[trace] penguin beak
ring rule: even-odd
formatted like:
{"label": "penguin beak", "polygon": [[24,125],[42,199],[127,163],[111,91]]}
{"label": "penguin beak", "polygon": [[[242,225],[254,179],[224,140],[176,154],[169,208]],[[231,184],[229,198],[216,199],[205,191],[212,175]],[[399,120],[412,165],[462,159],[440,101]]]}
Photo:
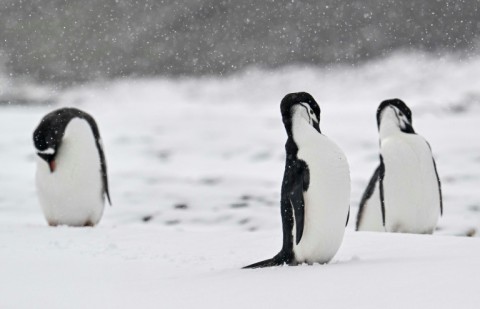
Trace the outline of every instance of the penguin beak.
{"label": "penguin beak", "polygon": [[55,171],[56,167],[56,163],[54,159],[52,159],[52,160],[48,162],[51,173],[53,173]]}
{"label": "penguin beak", "polygon": [[314,119],[313,121],[313,126],[320,134],[321,132],[319,126],[319,122],[316,122]]}
{"label": "penguin beak", "polygon": [[47,153],[49,154],[38,152],[37,151],[37,155],[45,161],[48,165],[51,173],[53,173],[56,169],[56,165],[55,156],[54,152],[53,154]]}

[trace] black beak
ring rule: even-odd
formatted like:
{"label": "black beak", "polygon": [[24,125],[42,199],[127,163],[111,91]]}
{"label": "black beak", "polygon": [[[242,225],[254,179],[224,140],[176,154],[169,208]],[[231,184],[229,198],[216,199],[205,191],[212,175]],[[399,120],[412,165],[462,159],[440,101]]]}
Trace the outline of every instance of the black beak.
{"label": "black beak", "polygon": [[319,126],[319,122],[316,122],[315,120],[311,121],[313,122],[313,126],[320,134],[321,132]]}
{"label": "black beak", "polygon": [[409,122],[405,122],[404,125],[406,127],[401,130],[404,131],[406,133],[415,133],[415,132],[412,126]]}

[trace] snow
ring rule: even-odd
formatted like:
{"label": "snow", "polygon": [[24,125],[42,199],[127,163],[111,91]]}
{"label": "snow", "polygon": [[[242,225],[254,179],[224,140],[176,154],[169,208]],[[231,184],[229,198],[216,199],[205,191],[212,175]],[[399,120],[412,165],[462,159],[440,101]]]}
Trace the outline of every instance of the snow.
{"label": "snow", "polygon": [[[216,308],[264,307],[395,308],[415,307],[430,308],[477,308],[479,303],[478,280],[480,273],[480,239],[453,236],[479,233],[480,221],[480,145],[478,137],[480,130],[480,57],[463,60],[451,57],[437,59],[417,54],[400,54],[354,68],[338,66],[325,69],[293,67],[271,72],[252,69],[226,78],[130,79],[87,85],[58,93],[55,106],[6,106],[0,108],[0,161],[2,165],[0,181],[0,308],[30,308],[34,306],[56,308],[146,307],[159,308],[211,307]],[[352,181],[351,216],[344,242],[331,264],[241,271],[242,266],[273,256],[281,247],[281,224],[279,210],[280,183],[283,172],[285,132],[280,117],[279,104],[285,93],[305,90],[313,95],[322,109],[320,126],[324,133],[344,150],[349,161]],[[431,143],[443,185],[445,213],[434,236],[381,234],[353,231],[358,203],[378,160],[378,136],[375,119],[376,108],[383,99],[399,97],[412,108],[414,129]],[[48,228],[36,198],[34,181],[35,167],[32,133],[42,116],[55,107],[73,105],[95,115],[106,152],[113,207],[106,207],[101,224],[95,228]]]}
{"label": "snow", "polygon": [[354,232],[347,232],[342,249],[329,265],[300,266],[255,270],[238,269],[256,258],[269,256],[279,247],[277,233],[267,232],[247,233],[236,231],[206,230],[182,231],[156,226],[137,225],[80,229],[63,227],[51,229],[38,225],[25,227],[0,227],[2,258],[2,297],[0,304],[1,308],[28,308],[35,304],[39,307],[58,308],[194,308],[285,308],[289,307],[368,308],[451,308],[478,308],[478,278],[480,274],[480,240],[476,239],[441,236],[427,236]]}

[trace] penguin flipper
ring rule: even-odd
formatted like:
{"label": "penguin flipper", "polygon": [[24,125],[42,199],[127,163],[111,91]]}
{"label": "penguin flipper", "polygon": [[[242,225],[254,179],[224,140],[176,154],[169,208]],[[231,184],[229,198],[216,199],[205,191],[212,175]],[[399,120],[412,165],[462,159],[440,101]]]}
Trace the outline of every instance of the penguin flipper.
{"label": "penguin flipper", "polygon": [[345,227],[349,226],[348,225],[349,220],[350,216],[350,205],[349,208],[346,221]]}
{"label": "penguin flipper", "polygon": [[441,182],[438,173],[435,160],[432,157],[433,163],[433,164],[437,180],[439,193],[440,209],[440,215],[443,215],[443,200],[442,195]]}
{"label": "penguin flipper", "polygon": [[[432,154],[432,157],[433,165],[437,181],[438,185],[439,194],[440,204],[440,215],[443,215],[443,199],[442,195],[441,182],[438,173],[437,169],[436,162]],[[431,152],[432,150],[431,145],[427,142],[426,143],[429,148]]]}
{"label": "penguin flipper", "polygon": [[86,120],[89,124],[92,130],[95,140],[98,153],[99,153],[101,169],[101,174],[103,186],[103,193],[107,199],[110,206],[112,205],[109,189],[109,186],[107,172],[107,167],[105,155],[103,147],[103,144],[98,127],[94,119],[88,114],[78,111],[80,113],[78,116]]}
{"label": "penguin flipper", "polygon": [[[376,185],[379,180],[380,182],[380,175],[382,167],[381,163],[376,169],[369,182],[365,190],[361,199],[357,216],[356,227],[357,232],[359,230],[362,219],[363,213],[365,209],[365,207],[368,201],[372,196],[375,190]],[[347,222],[348,224],[348,219]]]}
{"label": "penguin flipper", "polygon": [[385,175],[385,167],[382,154],[380,156],[379,176],[379,188],[381,207],[382,219],[382,223],[384,227],[386,226],[386,222],[385,205],[385,198],[384,191],[383,182]]}
{"label": "penguin flipper", "polygon": [[298,175],[293,178],[298,180],[293,184],[290,194],[290,203],[293,209],[295,221],[296,231],[296,244],[298,245],[303,236],[304,226],[304,222],[305,206],[303,193],[308,190],[309,182],[309,172],[307,164],[303,161],[299,160],[298,164],[296,164],[294,173]]}
{"label": "penguin flipper", "polygon": [[99,150],[99,152],[101,163],[101,172],[103,185],[104,193],[107,199],[110,206],[112,205],[111,199],[110,196],[108,180],[107,171],[106,161],[104,153],[102,144],[98,141],[97,142],[97,146]]}

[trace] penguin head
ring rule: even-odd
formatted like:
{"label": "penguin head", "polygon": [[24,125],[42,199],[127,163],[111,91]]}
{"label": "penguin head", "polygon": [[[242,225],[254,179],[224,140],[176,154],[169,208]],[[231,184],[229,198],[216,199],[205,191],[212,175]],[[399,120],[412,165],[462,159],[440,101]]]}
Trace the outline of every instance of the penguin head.
{"label": "penguin head", "polygon": [[415,133],[412,124],[412,114],[410,109],[404,102],[399,99],[390,99],[382,102],[379,106],[377,110],[377,124],[380,131],[381,123],[387,123],[392,124],[399,128],[402,132],[407,133]]}
{"label": "penguin head", "polygon": [[81,111],[73,108],[61,108],[46,115],[35,130],[33,134],[33,140],[37,155],[47,163],[52,174],[56,168],[56,156],[61,146],[63,137],[67,126],[71,119],[80,115]]}
{"label": "penguin head", "polygon": [[282,99],[281,104],[281,108],[282,120],[289,135],[291,134],[292,119],[295,117],[300,117],[306,121],[319,132],[320,132],[319,124],[320,120],[320,109],[318,105],[314,99],[311,95],[305,92],[300,92],[296,93],[292,93],[288,94]]}

